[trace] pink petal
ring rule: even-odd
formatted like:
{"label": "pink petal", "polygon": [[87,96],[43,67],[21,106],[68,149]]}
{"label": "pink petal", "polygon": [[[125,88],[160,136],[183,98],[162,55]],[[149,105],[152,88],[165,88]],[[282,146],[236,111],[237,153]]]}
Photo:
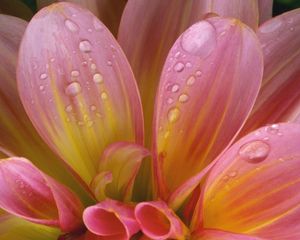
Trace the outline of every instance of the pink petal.
{"label": "pink petal", "polygon": [[216,17],[199,22],[191,27],[176,41],[169,54],[162,75],[156,101],[154,131],[155,140],[154,145],[156,156],[154,164],[155,172],[161,197],[165,198],[172,192],[191,177],[197,174],[225,149],[241,127],[253,105],[259,88],[262,75],[262,58],[258,42],[253,31],[237,20],[220,18]]}
{"label": "pink petal", "polygon": [[[155,94],[162,68],[169,50],[176,39],[188,26],[197,21],[201,15],[201,5],[199,0],[195,1],[191,4],[187,4],[185,1],[177,0],[170,1],[152,0],[130,0],[126,5],[121,21],[118,37],[119,42],[126,54],[132,67],[138,83],[141,94],[143,104],[145,119],[145,125],[146,137],[151,135],[152,116]],[[147,140],[147,145],[150,145],[150,136]]]}
{"label": "pink petal", "polygon": [[31,240],[35,239],[42,240],[50,240],[57,239],[57,238],[59,234],[59,230],[55,228],[40,225],[32,223],[17,217],[12,216],[12,215],[7,214],[0,217],[0,239],[3,240]]}
{"label": "pink petal", "polygon": [[249,234],[268,239],[282,240],[291,239],[299,239],[300,235],[300,223],[299,219],[300,209],[299,205],[300,195],[298,190],[300,186],[299,176],[300,166],[300,150],[299,146],[300,138],[300,128],[299,124],[275,124],[260,129],[248,135],[237,142],[226,152],[221,156],[219,160],[213,168],[207,180],[205,188],[202,197],[202,213],[198,221],[198,226],[206,228],[213,228],[243,234]]}
{"label": "pink petal", "polygon": [[232,233],[228,232],[221,231],[209,229],[205,229],[200,232],[196,234],[193,235],[193,240],[262,240],[262,238],[260,238],[253,236],[237,234]]}
{"label": "pink petal", "polygon": [[21,99],[30,118],[40,134],[50,147],[78,173],[86,183],[90,183],[96,172],[96,165],[105,147],[115,141],[131,141],[139,143],[143,143],[143,120],[138,92],[130,67],[118,44],[103,24],[88,11],[69,3],[58,3],[43,9],[36,15],[29,24],[21,44],[18,67],[18,82]]}
{"label": "pink petal", "polygon": [[[130,143],[126,142],[119,142],[112,144],[106,148],[99,162],[98,172],[107,174],[107,172],[111,173],[111,179],[109,180],[110,184],[105,188],[106,196],[111,198],[126,201],[130,201],[132,197],[132,192],[135,181],[136,176],[139,170],[142,160],[146,157],[150,155],[149,151],[140,145]],[[100,198],[99,200],[104,200]]]}
{"label": "pink petal", "polygon": [[300,9],[296,9],[272,19],[261,26],[257,34],[263,47],[264,61],[264,70],[263,83],[257,101],[251,114],[244,128],[243,135],[263,125],[273,123],[285,121],[294,121],[300,113],[300,49],[300,26]]}
{"label": "pink petal", "polygon": [[74,187],[72,188],[83,195],[82,191],[77,183],[58,158],[54,155],[35,130],[25,112],[18,95],[16,81],[15,77],[16,73],[16,64],[19,45],[27,24],[27,22],[14,17],[4,15],[0,15],[0,117],[0,130],[1,134],[0,143],[0,152],[3,152],[6,156],[1,155],[0,158],[11,156],[22,156],[32,160],[32,162],[42,170],[66,184]]}
{"label": "pink petal", "polygon": [[52,226],[60,227],[64,231],[72,231],[81,225],[81,217],[82,207],[78,198],[67,188],[41,172],[32,164],[27,160],[23,158],[18,158],[14,157],[0,161],[0,206],[5,210],[15,215],[36,223]]}
{"label": "pink petal", "polygon": [[172,210],[168,208],[168,207],[164,202],[160,201],[153,202],[143,202],[138,204],[135,209],[135,215],[138,222],[143,233],[148,237],[155,240],[162,239],[187,239],[189,233],[185,226]]}
{"label": "pink petal", "polygon": [[249,26],[254,29],[257,29],[258,25],[258,16],[259,18],[258,5],[260,0],[231,0],[229,5],[227,1],[221,0],[203,0],[202,3],[202,9],[203,13],[212,12],[216,13],[220,16],[225,17],[231,17],[239,19],[243,22]]}
{"label": "pink petal", "polygon": [[113,200],[108,199],[101,202],[96,205],[89,207],[84,210],[83,217],[84,222],[89,231],[90,231],[98,236],[101,236],[101,239],[113,239],[117,240],[119,239],[123,239],[129,240],[131,236],[139,231],[139,227],[135,219],[134,214],[134,207],[130,205],[126,205],[123,203]]}
{"label": "pink petal", "polygon": [[259,16],[259,24],[261,24],[268,20],[272,18],[273,4],[273,0],[258,0]]}
{"label": "pink petal", "polygon": [[[125,0],[67,0],[64,2],[69,2],[78,4],[88,9],[89,10],[102,21],[111,32],[116,36],[117,34],[120,21],[123,10],[127,1]],[[40,9],[52,3],[57,2],[61,2],[64,0],[46,0],[48,1],[42,0],[37,0],[38,9]]]}

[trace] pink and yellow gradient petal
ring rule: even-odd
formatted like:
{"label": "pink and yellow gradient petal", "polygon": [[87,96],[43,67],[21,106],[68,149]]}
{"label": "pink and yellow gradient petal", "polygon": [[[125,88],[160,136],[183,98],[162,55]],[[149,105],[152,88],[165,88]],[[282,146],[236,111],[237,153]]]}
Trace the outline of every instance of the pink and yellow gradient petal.
{"label": "pink and yellow gradient petal", "polygon": [[253,105],[259,89],[262,76],[263,66],[261,50],[255,34],[251,29],[237,20],[215,17],[197,23],[192,26],[179,37],[170,51],[163,70],[157,95],[155,110],[155,119],[153,132],[154,136],[154,150],[155,154],[154,167],[160,197],[166,199],[168,195],[191,177],[197,174],[203,169],[228,146],[246,119]]}
{"label": "pink and yellow gradient petal", "polygon": [[[131,236],[139,231],[139,226],[134,216],[134,206],[132,205],[124,204],[124,203],[109,199],[104,200],[96,205],[88,207],[84,210],[83,217],[84,222],[89,231],[98,236],[103,240],[108,240],[112,239],[119,240],[129,240]],[[97,239],[97,237],[91,236],[91,239]]]}
{"label": "pink and yellow gradient petal", "polygon": [[248,234],[267,239],[298,239],[300,236],[300,225],[299,218],[300,208],[299,204],[300,198],[299,190],[300,184],[299,178],[300,154],[299,144],[300,138],[300,128],[299,124],[286,123],[284,124],[276,124],[259,129],[243,138],[236,143],[226,152],[220,158],[210,173],[201,197],[202,201],[201,207],[202,211],[197,220],[198,227],[219,229],[236,233]]}
{"label": "pink and yellow gradient petal", "polygon": [[264,56],[264,72],[262,86],[256,102],[249,118],[247,121],[242,133],[243,135],[255,129],[264,125],[278,122],[295,121],[300,114],[300,37],[300,8],[278,16],[264,23],[258,30],[257,34],[261,44]]}
{"label": "pink and yellow gradient petal", "polygon": [[175,213],[169,208],[165,202],[159,201],[154,201],[150,202],[142,202],[137,205],[135,209],[135,216],[139,224],[142,231],[145,235],[151,239],[157,240],[166,239],[175,239],[182,240],[186,239],[189,235],[188,229]]}
{"label": "pink and yellow gradient petal", "polygon": [[103,173],[108,177],[110,172],[111,176],[111,179],[108,184],[105,188],[106,197],[107,197],[127,202],[132,200],[133,189],[136,177],[142,163],[142,161],[145,157],[150,156],[150,152],[146,149],[140,145],[127,142],[117,142],[108,146],[104,151],[99,163],[98,167],[98,171],[100,174]]}
{"label": "pink and yellow gradient petal", "polygon": [[81,214],[83,209],[80,200],[67,188],[50,177],[41,172],[27,160],[23,158],[15,157],[1,160],[0,165],[0,204],[1,208],[10,213],[35,223],[57,227],[64,231],[71,231],[77,229],[82,224],[81,219]]}
{"label": "pink and yellow gradient petal", "polygon": [[117,42],[103,24],[88,11],[70,3],[57,3],[43,9],[32,19],[28,26],[21,44],[17,73],[20,96],[26,111],[37,130],[48,145],[88,184],[96,174],[96,166],[105,147],[116,141],[130,141],[143,144],[143,119],[140,101],[136,84],[128,63]]}

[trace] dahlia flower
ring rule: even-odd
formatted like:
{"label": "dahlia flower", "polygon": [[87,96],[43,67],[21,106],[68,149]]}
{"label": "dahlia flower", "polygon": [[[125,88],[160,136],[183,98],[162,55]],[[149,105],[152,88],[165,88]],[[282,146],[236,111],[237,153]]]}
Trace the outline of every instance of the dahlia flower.
{"label": "dahlia flower", "polygon": [[[300,8],[271,19],[272,1],[232,1],[230,6],[227,1],[198,0],[190,1],[133,0],[124,1],[77,1],[92,10],[106,25],[84,7],[68,2],[55,3],[40,10],[28,23],[18,18],[0,15],[0,115],[0,208],[0,239],[61,240],[191,239],[196,240],[270,239],[295,240],[300,238],[300,138],[299,111],[300,91]],[[106,13],[104,6],[110,8]]]}

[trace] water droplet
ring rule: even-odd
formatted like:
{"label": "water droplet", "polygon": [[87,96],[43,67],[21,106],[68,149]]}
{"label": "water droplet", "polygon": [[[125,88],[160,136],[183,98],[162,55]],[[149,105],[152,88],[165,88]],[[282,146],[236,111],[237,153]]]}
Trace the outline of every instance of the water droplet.
{"label": "water droplet", "polygon": [[188,101],[189,100],[189,96],[186,94],[181,94],[178,99],[180,101],[178,102],[184,103]]}
{"label": "water droplet", "polygon": [[175,101],[173,99],[169,97],[167,100],[168,105],[169,104],[171,104]]}
{"label": "water droplet", "polygon": [[172,91],[173,93],[178,92],[179,88],[180,88],[178,84],[174,84],[171,89],[171,93]]}
{"label": "water droplet", "polygon": [[176,52],[175,56],[174,54],[175,58],[178,58],[179,57],[181,53],[180,52]]}
{"label": "water droplet", "polygon": [[277,134],[279,131],[279,125],[277,124],[273,124],[271,125],[266,127],[266,132],[270,133],[271,134]]}
{"label": "water droplet", "polygon": [[270,151],[270,146],[265,142],[258,140],[244,144],[243,147],[242,145],[239,151],[239,156],[243,159],[250,163],[259,163],[266,159],[267,158]]}
{"label": "water droplet", "polygon": [[65,21],[65,25],[69,31],[70,30],[71,32],[75,32],[78,31],[79,28],[78,25],[71,20],[70,19],[66,19]]}
{"label": "water droplet", "polygon": [[186,83],[188,86],[192,86],[195,82],[196,80],[194,76],[190,76],[187,80]]}
{"label": "water droplet", "polygon": [[87,127],[93,127],[91,126],[95,123],[91,120],[88,120],[87,123]]}
{"label": "water droplet", "polygon": [[73,109],[74,108],[70,105],[69,105],[65,107],[65,111],[67,112],[71,112]]}
{"label": "water droplet", "polygon": [[54,62],[55,60],[55,58],[51,58],[50,61],[50,62]]}
{"label": "water droplet", "polygon": [[93,81],[98,84],[103,82],[103,76],[99,73],[97,73],[93,75]]}
{"label": "water droplet", "polygon": [[182,36],[181,41],[182,48],[187,52],[193,55],[195,55],[199,56],[203,58],[207,57],[211,54],[214,49],[216,45],[216,33],[215,29],[211,24],[207,22],[202,21],[196,24],[195,24],[186,31],[184,33]]}
{"label": "water droplet", "polygon": [[111,61],[107,61],[107,65],[110,66],[112,66],[112,62]]}
{"label": "water droplet", "polygon": [[90,29],[89,27],[88,32],[90,32],[91,34],[92,30],[91,27]]}
{"label": "water droplet", "polygon": [[176,65],[175,63],[174,70],[177,72],[182,72],[184,69],[184,64],[180,62],[179,61]]}
{"label": "water droplet", "polygon": [[75,70],[74,69],[71,73],[71,76],[74,77],[78,77],[80,75],[79,71]]}
{"label": "water droplet", "polygon": [[96,64],[92,63],[91,66],[90,66],[92,70],[96,70],[97,67]]}
{"label": "water droplet", "polygon": [[188,62],[184,65],[188,68],[192,67],[192,64],[189,62]]}
{"label": "water droplet", "polygon": [[199,77],[203,74],[202,73],[201,71],[196,71],[196,76]]}
{"label": "water droplet", "polygon": [[276,31],[282,24],[282,22],[279,18],[275,18],[271,21],[267,23],[269,24],[265,24],[260,27],[259,31],[262,33],[268,33]]}
{"label": "water droplet", "polygon": [[293,32],[295,29],[294,27],[290,27],[289,30]]}
{"label": "water droplet", "polygon": [[77,82],[73,82],[67,86],[65,90],[65,93],[69,96],[75,96],[81,92],[81,85]]}
{"label": "water droplet", "polygon": [[42,73],[40,76],[41,81],[42,80],[45,80],[48,76],[46,73]]}
{"label": "water droplet", "polygon": [[86,53],[91,52],[91,44],[88,40],[84,40],[79,43],[79,48],[81,51]]}
{"label": "water droplet", "polygon": [[87,61],[83,61],[82,64],[83,66],[87,66]]}
{"label": "water droplet", "polygon": [[168,120],[170,123],[174,123],[175,122],[179,119],[180,115],[180,110],[176,107],[172,108],[171,108],[168,113]]}
{"label": "water droplet", "polygon": [[91,111],[96,111],[96,109],[97,109],[95,105],[91,105],[90,108]]}
{"label": "water droplet", "polygon": [[101,99],[103,100],[107,100],[108,98],[108,94],[106,92],[102,92],[101,95]]}

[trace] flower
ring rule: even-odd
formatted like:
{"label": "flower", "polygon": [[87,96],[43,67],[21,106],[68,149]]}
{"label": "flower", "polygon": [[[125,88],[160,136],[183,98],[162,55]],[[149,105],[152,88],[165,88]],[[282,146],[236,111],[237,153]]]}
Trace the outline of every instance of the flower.
{"label": "flower", "polygon": [[[206,9],[196,0],[193,5],[180,1],[168,2],[164,1],[142,2],[129,1],[124,10],[117,42],[107,28],[89,11],[69,3],[52,4],[38,12],[26,28],[26,23],[13,17],[1,16],[0,20],[8,22],[0,28],[2,59],[5,68],[0,73],[3,78],[1,86],[1,131],[0,146],[4,156],[0,163],[0,207],[9,213],[1,217],[1,239],[34,239],[141,239],[298,239],[300,235],[299,226],[299,172],[300,150],[298,146],[300,135],[298,98],[299,94],[299,29],[300,13],[298,9],[272,19],[261,25],[255,33],[249,26],[256,30],[258,24],[252,16],[258,16],[257,5],[244,2],[240,9],[236,8],[230,15],[240,17],[248,26],[234,18],[226,18],[229,10],[220,2],[216,10],[222,17],[209,14],[201,21],[195,21]],[[21,39],[17,68],[18,91],[29,121],[16,94],[14,82],[16,53]],[[131,66],[137,78],[143,104],[143,109]],[[154,114],[151,108],[157,86]],[[190,24],[191,26],[178,37],[179,33]],[[130,62],[131,68],[120,46],[121,45]],[[145,134],[143,124],[143,111],[145,118]],[[153,128],[149,127],[153,114]],[[180,22],[182,29],[176,29]],[[161,78],[157,80],[162,67]]]}

